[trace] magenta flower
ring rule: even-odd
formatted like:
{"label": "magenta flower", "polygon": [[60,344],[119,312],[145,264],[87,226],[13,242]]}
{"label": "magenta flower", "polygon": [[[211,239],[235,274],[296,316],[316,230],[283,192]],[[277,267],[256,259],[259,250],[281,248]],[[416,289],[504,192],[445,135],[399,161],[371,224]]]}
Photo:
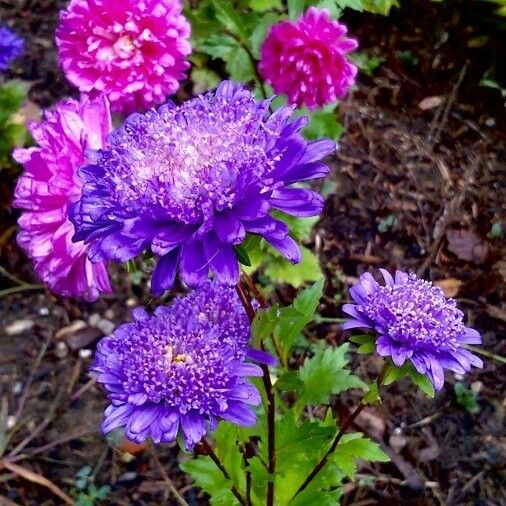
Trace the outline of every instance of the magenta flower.
{"label": "magenta flower", "polygon": [[94,100],[84,97],[80,101],[70,100],[60,102],[53,111],[46,112],[44,122],[30,125],[30,130],[38,146],[27,149],[16,149],[12,156],[24,166],[24,171],[17,184],[13,205],[23,210],[19,222],[18,243],[27,253],[33,261],[36,272],[52,291],[60,295],[81,297],[91,301],[98,297],[99,292],[111,292],[105,263],[90,263],[87,257],[88,246],[81,242],[74,243],[71,239],[74,234],[74,228],[68,218],[68,206],[80,198],[82,183],[77,174],[77,169],[84,163],[84,150],[88,148],[99,149],[104,145],[105,138],[111,130],[111,121],[108,103],[102,96]]}
{"label": "magenta flower", "polygon": [[311,109],[331,103],[344,96],[354,83],[357,69],[345,56],[358,47],[357,40],[346,37],[347,27],[331,19],[327,10],[321,10],[311,7],[298,21],[283,21],[271,27],[261,49],[260,71],[263,77],[273,88],[276,94],[285,93],[289,102],[298,106],[305,106]]}
{"label": "magenta flower", "polygon": [[468,344],[482,344],[480,334],[474,329],[466,327],[463,322],[463,313],[457,308],[455,300],[445,298],[441,288],[433,286],[431,282],[420,279],[414,274],[396,271],[394,278],[385,269],[380,269],[385,282],[384,286],[379,284],[369,272],[361,275],[359,281],[349,290],[355,304],[344,304],[343,311],[352,317],[342,325],[344,329],[367,328],[377,333],[376,350],[379,355],[390,357],[396,366],[402,366],[408,359],[420,374],[426,374],[436,390],[442,389],[444,382],[444,368],[463,375],[472,367],[483,367],[482,361],[462,346]]}
{"label": "magenta flower", "polygon": [[67,9],[62,11],[56,37],[60,61],[67,78],[83,92],[102,92],[106,94],[114,111],[132,112],[164,102],[168,95],[175,93],[179,87],[179,81],[185,78],[185,72],[189,65],[185,58],[191,52],[189,23],[181,13],[182,7],[180,0],[92,0],[72,0]]}

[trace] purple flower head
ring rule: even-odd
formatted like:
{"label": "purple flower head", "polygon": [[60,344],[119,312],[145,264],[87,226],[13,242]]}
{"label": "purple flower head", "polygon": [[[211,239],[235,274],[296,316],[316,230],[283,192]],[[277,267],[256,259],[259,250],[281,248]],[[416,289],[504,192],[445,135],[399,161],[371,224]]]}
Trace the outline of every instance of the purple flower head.
{"label": "purple flower head", "polygon": [[246,233],[259,234],[293,263],[300,262],[300,249],[291,237],[287,225],[269,215],[275,209],[300,217],[317,215],[321,211],[323,200],[320,195],[308,189],[291,187],[294,183],[324,176],[330,169],[319,161],[335,149],[335,143],[329,140],[307,142],[299,132],[306,123],[306,118],[290,119],[293,109],[284,107],[271,114],[269,110],[270,99],[258,103],[251,93],[239,85],[226,81],[216,91],[193,99],[179,106],[168,104],[155,111],[130,116],[124,126],[109,136],[107,148],[90,153],[91,162],[79,171],[84,183],[82,198],[72,209],[72,219],[77,231],[75,238],[91,244],[89,255],[92,262],[115,259],[124,263],[149,247],[159,259],[152,278],[152,290],[159,294],[173,285],[178,267],[186,284],[191,287],[200,286],[207,278],[210,269],[222,283],[235,284],[240,273],[234,247],[244,241]]}
{"label": "purple flower head", "polygon": [[209,281],[190,295],[178,299],[169,307],[158,307],[151,317],[142,309],[133,310],[133,322],[120,325],[113,334],[102,339],[99,344],[93,370],[98,373],[98,381],[106,387],[111,404],[106,410],[102,428],[105,433],[124,426],[126,437],[139,443],[150,437],[155,443],[175,441],[179,430],[184,437],[186,446],[189,450],[202,439],[208,430],[214,430],[219,418],[243,426],[253,426],[257,418],[251,407],[260,404],[262,398],[246,377],[263,375],[260,366],[245,361],[251,354],[265,363],[272,363],[273,357],[249,347],[250,327],[246,314],[233,288]]}
{"label": "purple flower head", "polygon": [[8,28],[4,26],[0,26],[0,71],[6,71],[13,60],[22,54],[24,49],[24,40]]}
{"label": "purple flower head", "polygon": [[462,312],[457,307],[454,299],[446,299],[441,288],[433,286],[431,282],[420,279],[414,274],[396,271],[394,279],[385,269],[380,269],[385,282],[385,286],[380,285],[369,272],[360,276],[359,282],[350,289],[350,294],[356,304],[345,304],[342,310],[353,318],[344,323],[343,328],[348,329],[360,327],[372,329],[379,334],[376,344],[377,353],[382,356],[390,356],[396,366],[402,366],[406,360],[410,360],[418,372],[427,375],[436,390],[440,390],[444,382],[444,368],[462,374],[470,370],[471,366],[483,367],[482,361],[461,345],[468,344],[481,344],[481,337],[477,331],[464,325]]}

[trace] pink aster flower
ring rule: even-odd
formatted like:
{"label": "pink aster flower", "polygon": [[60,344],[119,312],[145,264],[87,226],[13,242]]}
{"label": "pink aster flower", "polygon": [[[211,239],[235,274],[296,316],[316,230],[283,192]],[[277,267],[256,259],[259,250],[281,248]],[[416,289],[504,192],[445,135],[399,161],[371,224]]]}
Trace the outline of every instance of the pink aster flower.
{"label": "pink aster flower", "polygon": [[261,48],[260,71],[263,77],[273,88],[276,93],[283,93],[287,95],[289,102],[298,106],[305,106],[311,109],[331,103],[344,96],[354,83],[357,69],[345,56],[358,47],[357,40],[346,37],[347,27],[331,19],[327,10],[311,7],[298,21],[283,21],[272,26]]}
{"label": "pink aster flower", "polygon": [[81,242],[73,243],[74,228],[68,218],[68,207],[80,198],[82,183],[76,172],[84,161],[84,150],[103,148],[106,137],[112,129],[108,101],[101,95],[94,100],[84,96],[80,101],[70,100],[61,101],[53,111],[46,112],[43,123],[30,125],[30,131],[38,146],[14,151],[13,157],[24,166],[24,172],[17,183],[13,205],[23,210],[19,222],[18,242],[34,262],[36,272],[54,293],[65,296],[76,296],[90,301],[96,299],[99,293],[111,291],[105,263],[92,263],[87,259],[88,246]]}
{"label": "pink aster flower", "polygon": [[107,95],[114,111],[131,112],[164,102],[168,95],[175,93],[190,64],[184,59],[191,52],[189,23],[182,14],[181,0],[72,0],[68,8],[60,13],[60,23],[56,35],[60,61],[67,78],[83,92],[102,92]]}

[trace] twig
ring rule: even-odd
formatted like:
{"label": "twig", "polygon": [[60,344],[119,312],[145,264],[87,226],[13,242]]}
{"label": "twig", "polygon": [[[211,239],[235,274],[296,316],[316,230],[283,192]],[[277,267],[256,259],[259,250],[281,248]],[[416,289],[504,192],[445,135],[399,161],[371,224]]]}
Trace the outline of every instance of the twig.
{"label": "twig", "polygon": [[458,90],[464,78],[467,71],[468,63],[467,61],[462,68],[456,83],[455,83],[449,96],[440,122],[432,140],[432,146],[438,141],[441,134],[442,130],[448,119],[449,113],[452,106],[456,98]]}
{"label": "twig", "polygon": [[256,285],[248,274],[243,271],[241,277],[244,282],[253,295],[253,296],[258,302],[263,309],[268,309],[268,305],[263,296],[258,289]]}
{"label": "twig", "polygon": [[97,383],[97,378],[93,376],[86,384],[81,387],[70,397],[70,402],[74,402],[80,397],[88,390],[92,387]]}
{"label": "twig", "polygon": [[[268,436],[268,457],[267,470],[269,474],[269,479],[267,483],[267,506],[273,506],[274,502],[274,476],[276,464],[275,445],[275,398],[268,365],[260,364],[264,375],[262,376],[267,400],[267,414]],[[251,322],[254,320],[256,314],[249,294],[240,281],[237,286],[237,289],[241,300]],[[250,280],[251,284],[255,283]],[[273,338],[274,345],[276,343]]]}
{"label": "twig", "polygon": [[506,364],[506,357],[502,356],[486,350],[469,345],[464,344],[461,346],[465,348],[468,350],[486,357],[491,358],[501,363]]}
{"label": "twig", "polygon": [[22,413],[27,399],[29,394],[30,388],[34,378],[36,371],[37,371],[50,343],[51,338],[49,336],[44,343],[41,348],[36,358],[28,377],[23,394],[19,402],[19,404],[14,416],[16,421],[20,419]]}
{"label": "twig", "polygon": [[[229,473],[219,459],[205,438],[201,440],[201,444],[204,448],[206,452],[213,461],[220,471],[221,471],[225,478],[232,481]],[[234,495],[238,500],[241,505],[246,506],[247,502],[246,501],[241,494],[234,483],[232,482],[231,490]]]}
{"label": "twig", "polygon": [[345,422],[340,429],[338,433],[334,439],[331,445],[324,456],[313,469],[294,495],[294,497],[301,493],[313,480],[321,470],[326,464],[330,455],[335,451],[342,437],[353,422],[367,405],[360,403],[357,407]]}
{"label": "twig", "polygon": [[156,463],[164,482],[167,486],[169,490],[175,498],[178,503],[182,506],[189,506],[189,505],[179,492],[173,483],[168,474],[165,470],[159,458],[155,447],[150,444],[149,449],[151,454]]}
{"label": "twig", "polygon": [[[326,464],[330,455],[335,451],[340,441],[345,433],[366,406],[366,404],[362,401],[349,416],[345,421],[338,432],[331,445],[324,456],[313,469],[294,495],[293,497],[296,496],[308,487],[308,486]],[[376,382],[378,389],[382,385],[389,365],[385,362]]]}
{"label": "twig", "polygon": [[74,504],[74,501],[62,490],[48,479],[41,475],[23,467],[13,463],[6,459],[0,462],[4,467],[19,476],[33,483],[35,483],[45,487],[52,491],[53,493],[59,497],[66,503],[72,505]]}
{"label": "twig", "polygon": [[46,427],[50,424],[54,417],[57,408],[62,398],[64,393],[64,389],[62,387],[58,392],[54,400],[49,409],[48,413],[41,423],[22,441],[9,453],[9,457],[13,457],[19,453],[34,439],[41,433],[45,430]]}
{"label": "twig", "polygon": [[26,291],[39,290],[45,289],[45,285],[30,284],[26,284],[24,285],[18,286],[5,289],[0,291],[0,298],[3,297],[7,296],[12,294],[19,293]]}

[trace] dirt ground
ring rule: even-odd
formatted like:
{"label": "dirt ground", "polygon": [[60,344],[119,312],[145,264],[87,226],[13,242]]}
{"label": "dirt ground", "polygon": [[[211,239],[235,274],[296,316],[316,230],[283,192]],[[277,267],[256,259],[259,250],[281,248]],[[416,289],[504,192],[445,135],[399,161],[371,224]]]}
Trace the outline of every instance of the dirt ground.
{"label": "dirt ground", "polygon": [[[315,229],[313,246],[319,254],[327,277],[326,297],[320,312],[325,316],[341,316],[334,302],[345,298],[346,288],[363,271],[383,266],[411,270],[441,284],[447,295],[456,297],[467,318],[483,335],[483,350],[506,356],[506,226],[505,104],[499,90],[478,85],[484,74],[492,70],[497,79],[505,77],[504,29],[488,4],[472,2],[434,2],[410,0],[388,18],[347,12],[345,18],[364,51],[383,60],[372,76],[362,75],[354,94],[342,104],[341,113],[345,130],[330,179],[321,186],[327,200],[323,217]],[[119,505],[177,504],[168,495],[168,481],[173,482],[191,505],[208,504],[178,470],[178,448],[167,444],[152,451],[103,438],[98,428],[106,402],[102,391],[91,382],[87,372],[96,340],[127,318],[132,307],[149,299],[142,282],[131,284],[121,269],[113,271],[115,294],[91,305],[57,298],[37,288],[0,297],[0,448],[17,467],[0,469],[0,505],[62,505],[61,492],[72,494],[78,472],[88,464],[97,486],[107,484],[113,488],[102,504]],[[356,425],[382,444],[392,461],[386,465],[361,465],[359,482],[345,484],[344,505],[506,505],[505,365],[487,358],[484,369],[471,372],[463,381],[478,392],[479,412],[472,415],[456,404],[452,385],[459,379],[447,374],[448,386],[430,402],[405,382],[387,389],[381,407],[365,410]],[[1,16],[28,39],[28,52],[11,74],[31,83],[30,99],[45,108],[72,91],[57,69],[52,39],[58,8],[66,2],[55,0],[0,1]],[[14,243],[16,214],[9,209],[13,179],[4,176],[0,182],[0,263],[5,270],[28,283],[38,283],[26,259]],[[339,344],[348,338],[335,324],[312,326],[310,337]],[[364,378],[374,377],[381,364],[376,357],[355,357],[354,366]],[[349,396],[332,407],[342,415],[358,400]],[[283,287],[275,294],[281,302],[289,300],[294,291]],[[17,286],[8,278],[1,276],[1,289]],[[34,485],[32,471],[50,481]],[[4,436],[13,425],[16,429],[10,440]],[[136,453],[128,459],[123,452]]]}

